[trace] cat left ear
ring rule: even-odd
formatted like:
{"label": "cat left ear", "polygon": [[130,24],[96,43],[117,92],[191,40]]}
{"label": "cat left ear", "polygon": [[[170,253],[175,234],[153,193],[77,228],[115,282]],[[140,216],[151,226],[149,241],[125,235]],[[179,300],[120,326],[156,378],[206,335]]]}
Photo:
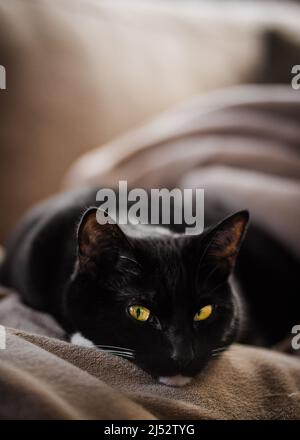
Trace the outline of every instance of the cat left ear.
{"label": "cat left ear", "polygon": [[87,261],[102,262],[102,264],[110,264],[117,260],[121,249],[128,248],[129,244],[127,238],[118,225],[106,212],[98,208],[89,208],[83,215],[79,226],[77,235],[78,241],[78,254],[80,263],[86,263]]}
{"label": "cat left ear", "polygon": [[224,275],[228,276],[232,271],[243,240],[245,236],[249,220],[249,212],[245,210],[244,211],[240,211],[230,216],[214,227],[212,229],[208,234],[208,244],[205,252],[204,259],[207,259],[215,264]]}

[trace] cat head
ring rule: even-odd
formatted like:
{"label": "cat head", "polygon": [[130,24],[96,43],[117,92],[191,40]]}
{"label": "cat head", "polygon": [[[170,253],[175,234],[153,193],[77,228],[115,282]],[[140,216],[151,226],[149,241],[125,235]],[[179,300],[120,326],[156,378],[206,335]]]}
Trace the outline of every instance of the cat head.
{"label": "cat head", "polygon": [[78,261],[66,293],[66,312],[74,327],[86,338],[98,346],[110,346],[120,354],[132,358],[136,364],[162,382],[175,385],[186,382],[204,368],[211,359],[234,341],[237,334],[240,315],[238,295],[232,290],[229,280],[246,230],[249,216],[247,211],[238,212],[197,236],[174,234],[165,228],[146,226],[117,225],[110,219],[111,223],[99,224],[96,217],[107,215],[102,210],[92,207],[83,215],[78,231]]}

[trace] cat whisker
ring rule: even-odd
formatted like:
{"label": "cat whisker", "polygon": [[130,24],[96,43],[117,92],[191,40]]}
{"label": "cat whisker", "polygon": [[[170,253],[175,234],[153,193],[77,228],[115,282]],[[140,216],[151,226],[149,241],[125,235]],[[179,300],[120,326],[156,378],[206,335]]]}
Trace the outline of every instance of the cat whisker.
{"label": "cat whisker", "polygon": [[107,345],[96,345],[96,347],[101,348],[105,349],[104,350],[108,349],[107,350],[111,349],[116,350],[120,350],[124,352],[133,353],[134,353],[134,350],[127,348],[115,346]]}
{"label": "cat whisker", "polygon": [[115,355],[121,357],[133,359],[134,357],[134,355],[132,354],[130,354],[118,351],[104,350],[99,350],[102,351],[105,353]]}
{"label": "cat whisker", "polygon": [[213,353],[220,352],[224,351],[228,349],[228,346],[222,346],[224,347],[219,347],[217,348],[212,350]]}
{"label": "cat whisker", "polygon": [[134,356],[134,353],[129,352],[121,350],[112,349],[108,349],[104,348],[106,349],[100,348],[98,347],[100,351],[109,352],[113,352],[125,354],[129,356]]}
{"label": "cat whisker", "polygon": [[130,359],[134,359],[134,356],[129,356],[121,353],[111,352],[110,354],[125,358]]}
{"label": "cat whisker", "polygon": [[132,357],[134,357],[134,353],[132,353],[121,350],[105,349],[97,347],[99,350],[107,353],[115,353],[124,355]]}
{"label": "cat whisker", "polygon": [[133,356],[128,356],[120,354],[115,353],[111,354],[114,355],[118,357],[124,358],[125,359],[129,359],[127,360],[131,359],[135,359],[134,358]]}
{"label": "cat whisker", "polygon": [[137,266],[141,267],[141,264],[140,266],[139,262],[132,258],[122,255],[121,254],[120,258],[126,260],[130,261],[137,265]]}

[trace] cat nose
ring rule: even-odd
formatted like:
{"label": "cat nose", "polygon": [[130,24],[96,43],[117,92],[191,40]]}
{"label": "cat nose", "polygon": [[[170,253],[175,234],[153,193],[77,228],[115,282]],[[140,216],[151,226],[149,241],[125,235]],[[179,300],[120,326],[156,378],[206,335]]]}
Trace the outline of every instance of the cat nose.
{"label": "cat nose", "polygon": [[194,358],[194,353],[192,347],[189,345],[182,345],[179,347],[175,347],[172,352],[171,355],[171,359],[181,368],[185,367],[191,363]]}

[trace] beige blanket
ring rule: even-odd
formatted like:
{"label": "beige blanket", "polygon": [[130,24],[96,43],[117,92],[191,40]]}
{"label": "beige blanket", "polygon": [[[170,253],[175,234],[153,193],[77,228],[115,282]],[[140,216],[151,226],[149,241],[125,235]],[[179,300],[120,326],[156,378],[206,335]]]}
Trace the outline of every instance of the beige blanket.
{"label": "beige blanket", "polygon": [[243,346],[235,345],[201,374],[188,386],[181,388],[173,388],[158,384],[149,376],[130,362],[104,353],[94,348],[79,347],[66,342],[62,331],[49,316],[31,310],[21,304],[15,295],[3,292],[0,302],[0,323],[7,325],[13,324],[25,330],[6,329],[6,349],[0,350],[0,419],[7,419],[207,419],[300,419],[300,364],[298,359],[275,352]]}

